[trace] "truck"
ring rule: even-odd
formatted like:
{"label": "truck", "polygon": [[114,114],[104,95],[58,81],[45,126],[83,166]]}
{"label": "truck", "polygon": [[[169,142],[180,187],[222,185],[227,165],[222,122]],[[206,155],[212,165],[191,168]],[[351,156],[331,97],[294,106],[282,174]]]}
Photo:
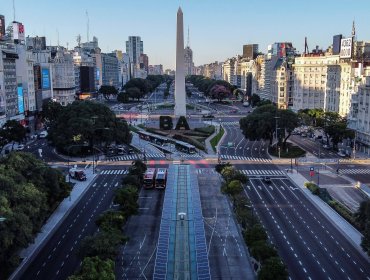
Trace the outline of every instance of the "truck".
{"label": "truck", "polygon": [[83,170],[81,170],[76,168],[72,168],[69,170],[69,174],[70,178],[80,181],[85,181],[87,179],[86,176],[86,175]]}

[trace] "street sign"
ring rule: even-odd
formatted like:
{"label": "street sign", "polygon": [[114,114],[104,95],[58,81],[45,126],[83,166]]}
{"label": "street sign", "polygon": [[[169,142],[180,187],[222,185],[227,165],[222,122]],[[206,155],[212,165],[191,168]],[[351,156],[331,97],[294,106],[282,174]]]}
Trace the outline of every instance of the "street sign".
{"label": "street sign", "polygon": [[310,171],[310,177],[313,177],[314,175],[314,171]]}
{"label": "street sign", "polygon": [[310,171],[314,171],[314,167],[310,167]]}
{"label": "street sign", "polygon": [[228,147],[232,147],[234,145],[233,142],[228,142]]}

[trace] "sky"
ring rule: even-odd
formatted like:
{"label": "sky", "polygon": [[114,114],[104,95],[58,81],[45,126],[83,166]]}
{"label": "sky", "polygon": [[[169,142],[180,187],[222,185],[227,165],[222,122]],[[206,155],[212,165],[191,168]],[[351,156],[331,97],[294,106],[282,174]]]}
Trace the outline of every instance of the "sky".
{"label": "sky", "polygon": [[[187,41],[187,29],[190,29],[190,47],[192,48],[195,66],[216,61],[223,61],[238,54],[242,54],[242,44],[257,43],[261,52],[267,52],[267,45],[276,42],[291,42],[301,53],[304,48],[304,37],[307,36],[309,48],[313,49],[316,45],[325,49],[332,44],[332,37],[335,33],[350,37],[353,19],[356,23],[357,40],[370,41],[370,0],[193,0],[65,0],[61,1],[45,0],[15,0],[15,19],[25,25],[26,36],[46,36],[48,44],[57,45],[59,35],[60,45],[72,47],[77,46],[76,39],[79,33],[82,37],[82,42],[87,41],[87,22],[86,11],[88,11],[90,26],[89,38],[96,36],[103,52],[118,50],[125,51],[125,42],[129,36],[140,36],[144,43],[144,51],[149,57],[149,64],[163,64],[165,69],[175,67],[176,12],[180,5],[184,14],[185,46]],[[0,13],[6,16],[6,25],[13,20],[13,0],[0,0]]]}

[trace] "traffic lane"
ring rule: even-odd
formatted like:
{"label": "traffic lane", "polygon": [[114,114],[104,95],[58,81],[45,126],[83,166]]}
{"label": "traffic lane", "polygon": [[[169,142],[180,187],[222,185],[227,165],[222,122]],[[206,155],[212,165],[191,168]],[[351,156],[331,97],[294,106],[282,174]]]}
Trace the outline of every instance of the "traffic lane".
{"label": "traffic lane", "polygon": [[128,242],[120,249],[120,253],[116,261],[115,275],[117,279],[146,279],[151,277],[154,273],[155,259],[156,255],[155,255],[161,220],[161,215],[165,190],[150,189],[152,190],[142,189],[139,195],[139,214],[130,218],[125,226],[124,234],[129,238]]}
{"label": "traffic lane", "polygon": [[354,275],[350,268],[346,268],[348,259],[343,255],[330,237],[331,236],[324,231],[330,232],[325,228],[321,228],[311,214],[311,209],[305,207],[295,199],[295,192],[299,191],[299,189],[290,184],[286,184],[280,180],[272,180],[270,191],[266,188],[274,202],[278,205],[284,205],[288,206],[284,210],[286,220],[295,225],[295,230],[301,240],[307,248],[306,253],[311,255],[313,259],[312,261],[317,263],[321,269],[331,277],[335,279],[348,279],[349,275]]}
{"label": "traffic lane", "polygon": [[320,142],[316,142],[311,140],[307,138],[303,138],[299,136],[295,135],[292,135],[289,139],[301,147],[305,150],[313,154],[318,157],[323,158],[338,158],[338,157],[333,151],[329,150],[326,149],[321,146]]}
{"label": "traffic lane", "polygon": [[111,203],[113,196],[113,184],[118,186],[119,176],[100,175],[68,216],[46,244],[33,262],[24,273],[21,279],[66,279],[69,275],[73,273],[75,268],[79,265],[79,261],[76,255],[77,248],[82,239],[87,235],[94,233],[97,229],[95,225],[95,217],[108,208]]}
{"label": "traffic lane", "polygon": [[235,153],[235,148],[233,147],[228,147],[228,143],[234,143],[236,135],[234,130],[232,129],[230,125],[224,124],[223,126],[226,132],[226,136],[224,138],[222,143],[220,147],[220,153],[223,154],[234,155]]}
{"label": "traffic lane", "polygon": [[218,175],[212,175],[203,173],[198,175],[200,198],[201,199],[202,213],[204,220],[205,233],[208,250],[208,256],[211,272],[211,279],[248,279],[252,269],[248,257],[242,236],[240,234],[226,197],[220,192],[221,182]]}
{"label": "traffic lane", "polygon": [[271,202],[266,193],[261,191],[265,188],[261,181],[257,179],[251,179],[244,190],[246,195],[248,196],[256,212],[267,232],[270,240],[274,243],[283,261],[287,266],[290,278],[293,279],[307,279],[310,275],[312,279],[325,279],[322,277],[323,273],[312,261],[310,257],[305,253],[307,250],[305,245],[301,241],[298,236],[289,224],[283,217],[283,215],[278,208],[278,206]]}
{"label": "traffic lane", "polygon": [[[370,277],[370,268],[368,259],[364,258],[363,254],[358,250],[362,250],[354,246],[335,225],[332,221],[327,218],[322,212],[318,210],[316,206],[312,204],[312,202],[306,198],[305,194],[300,190],[292,194],[291,198],[299,207],[295,209],[304,212],[305,211],[307,219],[309,219],[316,227],[321,229],[321,233],[324,234],[321,238],[327,238],[324,240],[330,240],[329,246],[335,250],[341,252],[345,259],[344,263],[348,262],[352,266],[347,270],[351,271],[348,276],[355,275],[361,275],[356,279],[361,279],[365,277]],[[292,182],[288,179],[283,179],[282,183],[287,186],[294,186]],[[291,191],[291,188],[287,189]]]}

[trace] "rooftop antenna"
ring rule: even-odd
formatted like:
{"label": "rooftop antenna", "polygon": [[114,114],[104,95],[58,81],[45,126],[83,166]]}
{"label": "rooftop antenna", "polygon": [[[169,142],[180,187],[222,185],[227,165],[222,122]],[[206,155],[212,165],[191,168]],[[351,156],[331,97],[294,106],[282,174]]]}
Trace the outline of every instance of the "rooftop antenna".
{"label": "rooftop antenna", "polygon": [[57,46],[60,47],[59,37],[59,33],[58,29],[56,30],[57,34]]}
{"label": "rooftop antenna", "polygon": [[13,20],[14,22],[16,17],[15,14],[15,0],[13,0]]}
{"label": "rooftop antenna", "polygon": [[87,42],[89,42],[89,18],[88,11],[86,10],[87,24]]}
{"label": "rooftop antenna", "polygon": [[309,53],[309,50],[307,41],[307,37],[305,37],[305,41],[304,52],[305,55]]}
{"label": "rooftop antenna", "polygon": [[67,52],[68,50],[69,44],[70,43],[66,42]]}

